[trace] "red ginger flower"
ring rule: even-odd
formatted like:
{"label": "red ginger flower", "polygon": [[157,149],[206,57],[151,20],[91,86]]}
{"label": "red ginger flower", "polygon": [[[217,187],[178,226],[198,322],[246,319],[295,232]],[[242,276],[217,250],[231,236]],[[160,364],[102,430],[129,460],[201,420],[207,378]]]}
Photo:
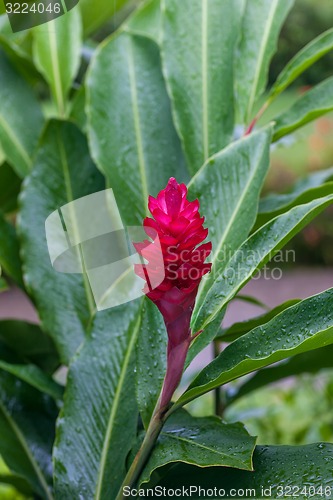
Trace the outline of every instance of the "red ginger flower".
{"label": "red ginger flower", "polygon": [[[203,228],[204,218],[199,215],[199,200],[191,202],[187,200],[187,187],[183,184],[178,184],[175,178],[170,178],[166,188],[159,192],[156,198],[150,196],[148,206],[153,218],[146,217],[143,223],[146,234],[152,238],[153,242],[146,240],[141,243],[136,243],[135,247],[139,254],[149,262],[145,264],[136,264],[135,269],[136,274],[146,280],[144,291],[151,301],[155,303],[163,316],[168,336],[168,366],[160,403],[162,408],[170,402],[173,393],[181,378],[187,352],[192,339],[190,327],[190,322],[200,282],[203,276],[211,270],[211,264],[204,262],[211,252],[212,247],[211,243],[206,243],[199,246],[206,238],[209,230]],[[159,283],[155,288],[151,283]],[[162,250],[163,260],[159,257]],[[163,281],[158,277],[164,277]]]}

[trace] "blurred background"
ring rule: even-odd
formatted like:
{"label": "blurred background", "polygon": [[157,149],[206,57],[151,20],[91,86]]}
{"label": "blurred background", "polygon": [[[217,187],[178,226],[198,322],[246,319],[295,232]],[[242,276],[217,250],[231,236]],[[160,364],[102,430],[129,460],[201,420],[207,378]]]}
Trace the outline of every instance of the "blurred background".
{"label": "blurred background", "polygon": [[[301,444],[319,441],[333,441],[333,370],[323,369],[317,373],[290,378],[255,391],[243,397],[226,409],[224,416],[228,421],[243,420],[250,432],[259,436],[259,443],[270,444]],[[333,206],[292,240],[287,249],[291,251],[281,262],[270,265],[266,276],[262,275],[253,280],[247,285],[246,292],[271,308],[291,298],[304,298],[333,286]],[[333,166],[333,114],[329,114],[305,127],[277,145],[272,152],[272,164],[263,193],[285,192],[302,176]],[[282,31],[278,52],[273,61],[270,73],[270,82],[273,83],[281,70],[294,54],[316,36],[333,26],[333,0],[296,0],[295,5]],[[272,109],[263,118],[264,122],[295,100],[295,96],[333,74],[333,52],[323,58],[306,72],[272,105]],[[1,292],[0,303],[0,317],[26,319],[35,322],[39,321],[31,305],[16,288]],[[226,315],[224,326],[262,314],[265,310],[263,306],[242,300],[234,300]],[[97,42],[116,29],[139,1],[122,2],[125,6],[93,37]],[[214,394],[209,394],[191,404],[192,411],[199,415],[211,414],[214,403]],[[205,351],[185,378],[184,383],[212,357],[211,347]],[[24,498],[10,488],[0,486],[0,500]],[[20,182],[14,173],[8,191],[8,199],[12,199],[9,193],[19,191]],[[93,42],[86,50],[85,58],[89,58],[94,46]],[[0,460],[0,476],[7,473],[5,466]],[[276,267],[281,271],[272,273]],[[0,169],[0,181],[3,174]],[[231,393],[234,388],[229,386]]]}

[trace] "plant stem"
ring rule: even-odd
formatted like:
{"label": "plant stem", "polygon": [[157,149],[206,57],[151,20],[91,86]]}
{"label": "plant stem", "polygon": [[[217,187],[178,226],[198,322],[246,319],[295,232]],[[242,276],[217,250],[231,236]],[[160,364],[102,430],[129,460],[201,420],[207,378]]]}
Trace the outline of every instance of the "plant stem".
{"label": "plant stem", "polygon": [[[223,417],[224,411],[224,400],[222,392],[222,387],[218,386],[215,390],[215,414],[220,417]],[[219,342],[214,341],[213,344],[213,351],[214,359],[218,357],[221,351]]]}
{"label": "plant stem", "polygon": [[160,408],[158,404],[148,427],[147,432],[140,448],[130,468],[127,473],[119,492],[116,500],[123,500],[125,497],[123,491],[126,486],[132,488],[138,479],[148,459],[162,428],[165,421],[165,413],[166,409]]}
{"label": "plant stem", "polygon": [[257,123],[262,116],[265,112],[273,100],[273,99],[272,95],[263,105],[258,112],[246,130],[244,134],[244,136],[246,136],[250,134]]}

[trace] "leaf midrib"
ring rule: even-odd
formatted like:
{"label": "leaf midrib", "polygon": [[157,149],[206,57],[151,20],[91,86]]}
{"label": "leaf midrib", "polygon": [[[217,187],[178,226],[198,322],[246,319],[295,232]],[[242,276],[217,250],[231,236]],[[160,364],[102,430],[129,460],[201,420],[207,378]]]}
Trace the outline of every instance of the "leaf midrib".
{"label": "leaf midrib", "polygon": [[[148,190],[145,160],[143,142],[140,123],[141,124],[138,100],[137,83],[132,42],[130,38],[128,41],[128,59],[127,57],[128,65],[128,69],[130,84],[134,126],[137,146],[139,168],[142,186],[143,207],[147,207],[147,202],[149,194]],[[145,208],[145,212],[147,212],[147,208]]]}
{"label": "leaf midrib", "polygon": [[[314,348],[299,352],[297,352],[303,345],[308,343],[318,336],[321,336],[328,332],[333,331],[333,325],[323,330],[319,330],[311,336],[301,341],[300,343],[293,347],[287,348],[281,348],[273,352],[266,356],[257,358],[253,357],[244,359],[238,362],[238,363],[228,370],[221,372],[219,376],[211,380],[207,383],[191,387],[186,391],[174,405],[173,412],[178,408],[184,405],[219,386],[221,386],[231,382],[241,377],[268,366],[272,364],[276,361],[281,361],[295,355],[304,353],[333,344],[333,341]],[[254,369],[242,370],[239,376],[239,371],[243,365],[247,365],[248,362],[260,362],[258,366]],[[289,356],[283,354],[283,353],[291,352]],[[191,392],[202,389],[199,393]],[[251,334],[252,330],[246,334],[247,335]],[[282,311],[281,315],[286,311]],[[273,357],[275,361],[271,361]],[[234,376],[230,376],[233,372]]]}
{"label": "leaf midrib", "polygon": [[0,403],[0,409],[2,412],[9,425],[12,429],[18,440],[20,444],[24,450],[28,459],[31,464],[44,491],[48,500],[55,500],[44,477],[43,473],[40,468],[29,448],[24,438],[24,437],[19,428],[11,417],[11,416],[7,411],[1,400]]}
{"label": "leaf midrib", "polygon": [[[212,263],[214,267],[216,257],[218,256],[228,236],[236,218],[240,210],[244,200],[248,193],[250,187],[253,181],[253,180],[260,168],[260,162],[255,165],[255,168],[253,168],[250,176],[246,183],[241,196],[236,205],[231,218],[230,218],[228,223],[224,231],[217,249],[214,253],[212,259]],[[207,287],[205,283],[204,283],[201,289],[198,293],[196,301],[198,303],[200,298]],[[198,318],[202,307],[202,306],[201,306],[197,314]]]}
{"label": "leaf midrib", "polygon": [[[304,219],[305,219],[314,211],[322,206],[322,205],[329,204],[331,199],[333,201],[333,195],[331,196],[325,197],[323,203],[319,203],[313,207],[310,211],[306,213],[300,218],[295,226],[283,236],[282,240],[279,240],[274,247],[270,249],[268,253],[265,254],[261,260],[256,266],[256,268],[251,272],[251,277],[255,271],[255,270],[259,268],[268,255],[272,253],[289,235],[292,232],[303,223]],[[239,289],[241,289],[250,278],[247,276],[223,298],[221,302],[208,317],[205,322],[203,328],[212,321],[223,308],[229,301]],[[240,252],[243,246],[260,231],[261,231],[268,225],[273,221],[269,221],[263,226],[257,230],[257,232],[250,236],[239,248]],[[198,312],[197,319],[199,316],[199,314],[204,304],[203,303]],[[291,210],[295,211],[299,207],[295,206]],[[286,214],[283,214],[278,216],[273,219],[274,220]],[[226,264],[229,265],[231,260]]]}
{"label": "leaf midrib", "polygon": [[[60,69],[58,56],[55,24],[53,20],[53,22],[45,23],[47,24],[49,43],[50,43],[51,61],[51,66],[53,71],[54,79],[54,85],[55,95],[59,110],[60,114],[63,115],[65,110],[64,99],[61,82]],[[53,30],[50,28],[53,27]]]}
{"label": "leaf midrib", "polygon": [[259,55],[257,61],[256,69],[249,99],[248,107],[247,112],[247,118],[249,118],[256,96],[259,82],[259,79],[265,54],[265,51],[269,37],[270,32],[274,18],[275,13],[277,9],[278,3],[279,0],[272,0],[270,12],[265,25],[265,29],[263,33],[262,43],[260,48]]}
{"label": "leaf midrib", "polygon": [[[202,444],[179,436],[175,436],[170,433],[166,432],[163,432],[160,434],[176,440],[184,442],[192,446],[196,447],[201,448],[206,451],[209,451],[210,453],[214,453],[219,456],[229,458],[229,459],[233,457],[227,454],[211,448]],[[246,463],[239,459],[234,460],[244,465],[246,465]]]}
{"label": "leaf midrib", "polygon": [[[66,197],[69,203],[74,202],[73,192],[71,183],[70,172],[68,164],[66,151],[65,151],[63,142],[61,139],[59,130],[58,129],[57,138],[60,155],[62,168],[63,172],[66,191]],[[82,273],[85,292],[90,313],[90,322],[94,316],[96,311],[92,294],[85,269],[85,265],[82,253],[80,254],[80,258],[83,269],[83,273]],[[73,217],[73,228],[75,232],[75,240],[79,242],[79,235],[76,229],[76,219],[74,214]]]}
{"label": "leaf midrib", "polygon": [[19,153],[27,167],[27,169],[26,173],[30,172],[32,162],[28,153],[20,142],[18,141],[16,136],[14,132],[5,119],[0,114],[0,124],[16,147],[16,149]]}
{"label": "leaf midrib", "polygon": [[96,492],[94,496],[94,500],[102,500],[102,497],[101,497],[107,461],[112,435],[114,431],[114,423],[117,413],[119,403],[128,367],[132,354],[133,350],[135,347],[140,326],[141,318],[140,313],[134,327],[132,336],[127,349],[116,390],[108,422],[107,429],[101,456],[99,471],[96,488]]}
{"label": "leaf midrib", "polygon": [[207,160],[209,156],[209,142],[208,119],[208,82],[207,80],[208,76],[207,71],[208,63],[207,59],[208,55],[208,39],[207,35],[208,25],[208,0],[202,0],[202,107],[203,105],[202,114],[203,138],[203,163]]}

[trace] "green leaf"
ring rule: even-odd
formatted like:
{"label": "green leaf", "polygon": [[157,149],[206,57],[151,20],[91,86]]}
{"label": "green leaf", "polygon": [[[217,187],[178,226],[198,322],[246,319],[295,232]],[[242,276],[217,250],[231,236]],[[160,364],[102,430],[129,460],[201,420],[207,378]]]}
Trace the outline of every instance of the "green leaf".
{"label": "green leaf", "polygon": [[247,470],[253,470],[252,456],[256,441],[256,437],[251,437],[241,423],[227,424],[223,423],[218,417],[193,417],[185,411],[179,411],[168,419],[163,428],[157,443],[139,481],[140,484],[148,482],[154,470],[170,463],[183,462],[203,467],[216,466],[222,466]]}
{"label": "green leaf", "polygon": [[128,0],[115,0],[111,2],[108,0],[99,0],[97,5],[95,0],[80,0],[79,6],[81,12],[85,36],[90,35],[108,21],[110,17],[114,16],[122,7],[128,3]]}
{"label": "green leaf", "polygon": [[234,81],[233,76],[234,52],[238,34],[239,3],[232,0],[212,0],[208,1],[194,0],[162,0],[163,23],[162,52],[164,72],[172,102],[175,121],[179,135],[182,141],[190,172],[193,175],[209,157],[218,152],[230,142],[234,126],[233,106],[234,100]]}
{"label": "green leaf", "polygon": [[17,284],[23,287],[23,283],[21,265],[21,261],[19,253],[19,244],[15,228],[6,220],[0,211],[0,264],[7,275],[11,277],[15,280]]}
{"label": "green leaf", "polygon": [[221,333],[214,339],[222,342],[231,342],[235,340],[243,335],[247,333],[251,330],[256,327],[264,324],[286,309],[299,302],[299,299],[293,299],[287,301],[280,305],[272,309],[267,313],[251,319],[241,322],[235,323],[230,327],[226,329],[223,329]]}
{"label": "green leaf", "polygon": [[243,20],[241,36],[236,61],[236,89],[238,100],[240,117],[243,122],[249,122],[256,99],[262,94],[266,86],[270,61],[276,50],[280,29],[287,15],[293,4],[293,0],[247,0]]}
{"label": "green leaf", "polygon": [[5,279],[1,277],[0,278],[0,293],[4,292],[4,291],[8,290],[8,285]]}
{"label": "green leaf", "polygon": [[87,118],[85,110],[86,92],[85,87],[83,84],[77,91],[74,96],[73,100],[71,102],[71,107],[70,114],[69,118],[79,127],[82,132],[86,133],[87,127]]}
{"label": "green leaf", "polygon": [[297,53],[287,64],[279,75],[270,92],[270,96],[274,98],[287,88],[295,79],[326,54],[333,49],[333,29],[329,29],[314,39]]}
{"label": "green leaf", "polygon": [[87,93],[88,128],[91,150],[97,165],[106,176],[109,184],[113,189],[121,215],[125,224],[142,224],[142,219],[147,213],[148,194],[156,195],[172,175],[179,181],[183,179],[183,163],[180,144],[173,126],[169,102],[161,70],[158,46],[148,38],[134,37],[122,32],[120,36],[112,37],[98,49],[91,66],[87,84]]}
{"label": "green leaf", "polygon": [[145,297],[142,310],[142,320],[140,326],[137,343],[137,363],[136,372],[137,384],[136,388],[137,392],[137,398],[139,409],[145,428],[147,428],[161,391],[163,381],[165,376],[166,370],[167,335],[162,315],[154,304],[147,298]]}
{"label": "green leaf", "polygon": [[57,411],[53,402],[45,395],[7,373],[0,371],[0,431],[1,435],[0,446],[0,452],[8,467],[17,474],[26,479],[36,493],[44,499],[52,500],[53,496],[51,491],[52,477],[52,471],[51,452],[53,443],[55,422]]}
{"label": "green leaf", "polygon": [[32,159],[44,121],[40,106],[33,92],[26,82],[20,77],[9,63],[4,54],[0,50],[0,141],[7,160],[21,178],[27,175],[31,168],[32,164]]}
{"label": "green leaf", "polygon": [[21,361],[25,360],[38,366],[45,372],[52,374],[59,365],[59,358],[52,340],[44,333],[38,325],[31,324],[26,322],[13,320],[4,320],[0,322],[0,344],[5,345]]}
{"label": "green leaf", "polygon": [[264,265],[296,234],[323,210],[333,202],[333,196],[331,195],[303,205],[296,206],[289,211],[273,219],[250,236],[239,248],[230,260],[225,262],[225,264],[214,277],[214,281],[200,309],[196,322],[196,329],[205,328],[225,308],[227,304],[255,273],[259,269]]}
{"label": "green leaf", "polygon": [[57,347],[63,362],[67,363],[84,338],[86,328],[95,311],[90,289],[84,275],[60,273],[52,268],[46,241],[45,228],[45,220],[53,211],[74,200],[100,190],[104,188],[104,181],[90,159],[85,137],[73,124],[54,120],[50,122],[41,140],[33,172],[27,179],[21,195],[21,208],[19,224],[25,282],[37,305],[43,327],[52,337]]}
{"label": "green leaf", "polygon": [[93,498],[97,500],[115,498],[126,472],[125,462],[136,435],[138,416],[137,405],[135,399],[135,348],[139,332],[140,300],[119,307],[98,313],[90,336],[73,360],[70,367],[64,405],[58,424],[56,444],[54,449],[56,498]]}
{"label": "green leaf", "polygon": [[13,375],[17,378],[28,384],[32,387],[50,396],[56,400],[62,399],[63,392],[63,388],[43,372],[41,369],[34,365],[30,364],[19,365],[10,363],[0,360],[0,370],[2,370]]}
{"label": "green leaf", "polygon": [[77,73],[79,68],[81,55],[81,23],[80,14],[78,9],[72,9],[71,11],[55,19],[34,28],[33,31],[33,55],[35,64],[49,85],[54,99],[57,105],[60,116],[64,116],[66,112],[66,96]]}
{"label": "green leaf", "polygon": [[[210,159],[198,172],[192,179],[189,185],[189,193],[192,199],[199,198],[201,209],[201,214],[205,216],[209,234],[208,239],[213,243],[212,259],[213,264],[211,274],[204,279],[199,290],[192,319],[193,331],[199,330],[196,320],[201,307],[216,275],[246,238],[250,231],[256,217],[260,193],[269,165],[269,151],[271,135],[270,127],[234,143]],[[208,336],[205,334],[198,337],[193,345],[203,341]]]}
{"label": "green leaf", "polygon": [[15,475],[11,473],[0,473],[0,485],[4,485],[11,486],[24,495],[29,498],[31,497],[33,493],[31,488],[28,483],[25,479],[18,475]]}
{"label": "green leaf", "polygon": [[[235,498],[235,491],[247,491],[247,495],[252,498],[282,498],[294,491],[300,499],[317,498],[331,498],[332,490],[333,445],[328,443],[319,443],[303,446],[257,446],[253,456],[254,466],[254,472],[218,467],[203,469],[187,465],[177,465],[165,479],[159,483],[161,487],[172,488],[188,488],[197,486],[210,491],[215,487],[224,491],[223,498]],[[199,499],[207,500],[213,497],[202,494]],[[200,497],[194,493],[191,497],[196,500]],[[266,495],[263,497],[262,488],[266,490]]]}
{"label": "green leaf", "polygon": [[3,150],[1,146],[1,142],[0,144],[0,165],[3,165],[5,162],[6,158]]}
{"label": "green leaf", "polygon": [[259,369],[292,356],[328,345],[333,343],[333,313],[332,308],[333,288],[307,299],[287,309],[265,324],[254,329],[231,344],[211,363],[205,368],[201,372],[176,404],[176,406],[182,405],[219,386]]}
{"label": "green leaf", "polygon": [[285,194],[270,194],[266,197],[260,200],[259,207],[259,211],[255,227],[259,227],[274,217],[283,213],[295,206],[309,202],[332,193],[333,191],[333,184],[329,181],[333,180],[333,167],[327,169],[315,172],[299,180],[289,192]]}
{"label": "green leaf", "polygon": [[8,16],[6,15],[0,17],[0,45],[14,69],[32,86],[38,85],[40,81],[40,75],[33,63],[32,56],[32,38],[31,30],[26,30],[13,33]]}
{"label": "green leaf", "polygon": [[12,168],[8,163],[5,163],[0,166],[0,209],[3,213],[7,213],[16,210],[17,206],[17,200],[21,185],[21,179],[17,175]]}
{"label": "green leaf", "polygon": [[122,29],[130,33],[147,37],[151,39],[158,44],[160,43],[162,26],[161,25],[161,15],[160,0],[149,0],[142,3],[135,11],[133,15],[122,24]]}
{"label": "green leaf", "polygon": [[275,125],[273,141],[275,141],[288,134],[289,134],[308,123],[333,110],[333,77],[332,77],[325,80],[313,88],[297,99],[293,105],[275,119],[276,124]]}
{"label": "green leaf", "polygon": [[324,369],[333,367],[333,345],[328,345],[328,346],[304,353],[298,355],[287,360],[287,361],[268,368],[263,369],[258,372],[252,377],[237,388],[227,400],[228,406],[240,398],[256,390],[289,377],[308,373],[315,374]]}
{"label": "green leaf", "polygon": [[247,295],[242,294],[238,294],[240,295],[237,295],[236,300],[244,301],[245,302],[255,305],[265,310],[269,310],[269,307],[261,301],[255,297]]}

